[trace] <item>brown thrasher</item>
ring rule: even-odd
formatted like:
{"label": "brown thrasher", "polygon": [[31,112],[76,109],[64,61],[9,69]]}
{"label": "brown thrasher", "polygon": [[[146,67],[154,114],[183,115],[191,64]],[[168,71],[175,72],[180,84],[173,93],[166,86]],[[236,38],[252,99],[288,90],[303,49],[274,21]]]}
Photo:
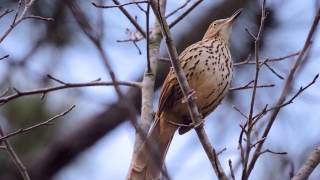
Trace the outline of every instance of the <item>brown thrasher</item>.
{"label": "brown thrasher", "polygon": [[[211,23],[202,40],[186,48],[179,56],[179,61],[185,73],[190,86],[195,91],[196,103],[201,114],[205,117],[216,108],[227,92],[231,82],[233,70],[231,56],[229,48],[229,39],[233,23],[241,13],[241,9],[228,18],[217,20]],[[192,128],[192,124],[186,103],[181,103],[184,97],[182,93],[175,75],[174,71],[171,69],[164,82],[161,91],[158,110],[153,124],[148,133],[146,142],[141,146],[133,157],[127,178],[131,180],[150,180],[159,179],[161,170],[164,162],[165,156],[175,132],[179,127],[179,134],[183,134]]]}

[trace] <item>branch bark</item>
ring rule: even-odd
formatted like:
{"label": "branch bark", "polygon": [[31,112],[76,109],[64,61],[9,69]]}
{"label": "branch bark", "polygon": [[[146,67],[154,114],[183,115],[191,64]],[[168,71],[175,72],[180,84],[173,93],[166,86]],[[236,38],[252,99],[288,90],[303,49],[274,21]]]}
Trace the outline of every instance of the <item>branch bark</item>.
{"label": "branch bark", "polygon": [[291,179],[294,180],[307,180],[311,174],[320,162],[320,146],[317,147],[317,148],[313,150],[306,161],[303,165],[298,171],[296,175]]}

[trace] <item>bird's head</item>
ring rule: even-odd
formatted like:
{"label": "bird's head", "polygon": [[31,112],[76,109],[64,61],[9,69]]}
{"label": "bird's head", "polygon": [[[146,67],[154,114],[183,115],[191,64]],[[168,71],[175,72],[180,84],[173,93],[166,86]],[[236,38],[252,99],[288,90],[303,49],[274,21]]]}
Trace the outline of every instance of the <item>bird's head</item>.
{"label": "bird's head", "polygon": [[217,35],[222,37],[224,40],[229,41],[229,37],[231,33],[233,23],[241,13],[243,9],[239,9],[230,17],[229,18],[216,20],[211,23],[203,38],[204,39],[210,39]]}

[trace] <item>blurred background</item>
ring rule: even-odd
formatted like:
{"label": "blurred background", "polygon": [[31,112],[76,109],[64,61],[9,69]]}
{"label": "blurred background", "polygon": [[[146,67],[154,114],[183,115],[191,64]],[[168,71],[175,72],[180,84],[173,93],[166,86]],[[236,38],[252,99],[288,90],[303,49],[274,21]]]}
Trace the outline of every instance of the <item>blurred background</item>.
{"label": "blurred background", "polygon": [[[6,133],[43,121],[65,110],[73,104],[77,106],[73,111],[50,126],[43,127],[26,134],[10,138],[13,146],[30,172],[32,179],[79,180],[125,179],[133,148],[135,132],[128,120],[128,113],[118,105],[116,93],[112,87],[91,87],[57,91],[47,94],[42,101],[39,95],[20,98],[0,106],[0,123]],[[0,57],[9,54],[10,58],[0,61],[0,93],[12,87],[22,90],[26,90],[56,85],[57,83],[47,78],[47,73],[66,82],[87,82],[97,79],[110,80],[96,48],[80,29],[64,0],[39,0],[32,6],[31,14],[55,18],[52,22],[33,20],[23,21],[0,45]],[[264,147],[276,151],[287,152],[287,155],[265,154],[259,159],[250,179],[274,180],[287,179],[299,168],[309,154],[320,142],[320,91],[318,81],[290,105],[282,109],[268,137]],[[237,9],[244,8],[242,15],[235,24],[231,40],[232,52],[234,62],[242,61],[252,54],[254,45],[251,37],[245,31],[245,27],[255,34],[259,28],[261,1],[249,0],[205,0],[201,4],[172,29],[175,44],[179,52],[191,44],[201,39],[209,24],[215,19],[228,17]],[[103,46],[118,79],[134,81],[141,80],[146,64],[146,46],[145,39],[137,42],[141,52],[131,42],[121,43],[116,41],[128,39],[126,29],[136,31],[129,21],[117,8],[109,9],[98,9],[92,6],[91,1],[77,1],[94,30],[101,33]],[[316,11],[319,6],[319,1],[281,0],[267,0],[268,16],[262,38],[260,58],[273,58],[287,55],[301,50]],[[236,175],[240,175],[242,168],[239,162],[240,154],[238,147],[238,140],[241,129],[238,125],[246,120],[231,106],[235,106],[245,113],[249,112],[251,90],[232,91],[215,112],[208,117],[205,126],[211,141],[218,150],[226,149],[220,156],[222,164],[229,174],[228,159],[232,160]],[[195,132],[191,131],[183,136],[176,135],[167,156],[166,163],[170,177],[175,180],[190,179],[216,179],[211,166],[198,140]],[[319,71],[319,52],[320,42],[317,34],[307,60],[303,65],[295,79],[291,95],[298,91],[299,87],[308,84]],[[284,82],[263,66],[260,84],[276,84],[273,88],[259,89],[255,112],[259,112],[266,104],[273,105],[278,97]],[[254,65],[244,65],[235,67],[233,87],[241,86],[254,79]],[[0,179],[21,179],[5,151],[0,150]],[[169,63],[159,61],[154,106],[157,107],[158,91],[168,70]],[[131,100],[140,112],[140,90],[136,88],[121,87],[127,98]],[[294,58],[270,64],[282,76],[286,78]],[[145,26],[145,15],[134,5],[125,7],[143,28]],[[0,37],[12,22],[15,12],[0,19]],[[18,0],[0,0],[0,11],[17,8]],[[186,0],[168,0],[166,12],[171,12],[186,2]],[[320,168],[318,167],[311,176],[311,180],[320,179]],[[171,22],[184,11],[184,9],[167,19]],[[166,48],[162,44],[161,57],[167,57]],[[112,5],[112,1],[92,1]],[[151,27],[155,18],[151,16]],[[261,125],[265,124],[262,118]],[[130,2],[122,0],[121,3]]]}

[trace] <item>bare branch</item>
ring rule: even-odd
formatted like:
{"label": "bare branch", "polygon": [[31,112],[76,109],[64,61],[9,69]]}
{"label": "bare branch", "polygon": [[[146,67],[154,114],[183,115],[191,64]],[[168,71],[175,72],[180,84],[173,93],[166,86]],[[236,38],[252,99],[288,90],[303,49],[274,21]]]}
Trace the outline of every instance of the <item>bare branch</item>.
{"label": "bare branch", "polygon": [[293,103],[294,100],[303,92],[315,83],[319,76],[319,74],[317,74],[309,84],[308,84],[304,87],[300,87],[299,91],[296,92],[288,101],[284,102],[280,105],[278,105],[268,109],[264,109],[264,110],[253,117],[253,119],[260,117],[262,115],[266,114],[266,113],[274,110],[280,108],[282,108],[292,103]]}
{"label": "bare branch", "polygon": [[[297,56],[301,53],[300,52],[299,50],[298,52],[296,52],[283,56],[275,58],[269,58],[262,60],[264,61],[259,61],[259,65],[260,64],[264,62],[276,62],[288,59],[289,58]],[[250,61],[250,60],[251,57],[249,55],[246,59],[237,63],[234,63],[234,66],[247,65],[257,64],[256,63],[255,61]]]}
{"label": "bare branch", "polygon": [[33,15],[29,15],[24,17],[23,16],[22,20],[29,19],[43,20],[46,21],[54,21],[54,19],[52,18],[39,16]]}
{"label": "bare branch", "polygon": [[247,28],[245,28],[245,30],[253,40],[254,41],[258,40],[257,39],[257,37]]}
{"label": "bare branch", "polygon": [[[279,106],[273,110],[271,116],[270,116],[266,127],[263,133],[262,138],[267,137],[274,122],[277,116],[281,109],[281,105],[285,102],[286,97],[289,92],[294,81],[293,79],[297,69],[298,69],[299,65],[304,61],[304,56],[310,47],[312,43],[311,43],[319,23],[320,17],[320,8],[318,8],[317,12],[307,37],[302,50],[297,58],[298,59],[294,62],[287,78],[284,86],[282,90],[281,94],[278,99],[275,106]],[[249,165],[247,175],[249,175],[252,171],[258,158],[264,143],[263,142],[259,144],[258,145],[252,157],[252,159]]]}
{"label": "bare branch", "polygon": [[244,114],[246,113],[243,113],[240,109],[235,106],[232,106],[234,110],[235,109],[238,113],[239,112],[241,116],[245,118],[247,121],[248,117]]}
{"label": "bare branch", "polygon": [[298,171],[297,174],[290,180],[304,180],[308,179],[311,174],[320,162],[320,146],[313,150],[309,156],[306,161]]}
{"label": "bare branch", "polygon": [[27,15],[27,13],[35,1],[36,0],[31,0],[26,3],[20,15],[19,14],[20,9],[22,5],[22,4],[21,0],[20,0],[18,6],[17,10],[16,10],[17,12],[16,13],[13,21],[9,27],[4,33],[1,37],[0,35],[0,43],[4,40],[15,27],[24,20]]}
{"label": "bare branch", "polygon": [[[228,89],[231,91],[233,91],[242,90],[254,88],[255,87],[250,85],[255,81],[253,80],[244,85],[239,87],[232,87]],[[273,84],[265,84],[263,85],[257,85],[256,88],[268,88],[276,86]]]}
{"label": "bare branch", "polygon": [[4,55],[6,56],[0,57],[0,61],[5,59],[9,57],[9,55]]}
{"label": "bare branch", "polygon": [[4,146],[0,146],[0,150],[6,150],[8,149]]}
{"label": "bare branch", "polygon": [[260,152],[259,155],[259,156],[263,154],[268,153],[279,155],[286,155],[289,153],[285,152],[276,152],[269,149],[267,149],[265,150]]}
{"label": "bare branch", "polygon": [[59,114],[58,114],[51,118],[43,122],[39,123],[36,124],[26,128],[22,128],[15,131],[7,134],[0,137],[0,142],[11,137],[21,134],[24,134],[33,130],[34,129],[44,126],[49,125],[51,125],[55,120],[64,116],[74,109],[77,106],[73,105],[65,111]]}
{"label": "bare branch", "polygon": [[178,23],[184,18],[194,9],[204,0],[198,0],[188,8],[183,14],[178,17],[172,22],[170,23],[169,28],[171,28],[177,24]]}
{"label": "bare branch", "polygon": [[0,92],[0,97],[3,97],[4,96],[9,92],[10,88],[6,88],[1,94]]}
{"label": "bare branch", "polygon": [[[115,84],[114,82],[102,81],[101,82],[95,81],[90,81],[92,82],[80,83],[62,83],[62,85],[61,85],[50,87],[36,89],[25,91],[20,91],[16,90],[15,89],[16,93],[6,96],[0,98],[0,106],[12,100],[20,97],[25,96],[40,94],[46,94],[50,92],[59,90],[63,89],[78,88],[82,87],[101,86],[114,86]],[[115,82],[119,85],[129,86],[141,88],[141,84],[137,82],[121,81],[120,81]]]}
{"label": "bare branch", "polygon": [[8,14],[14,11],[13,9],[6,9],[5,11],[0,14],[0,20],[2,18]]}
{"label": "bare branch", "polygon": [[192,0],[186,0],[186,2],[182,5],[176,9],[166,15],[166,18],[168,18],[176,13],[180,10],[186,7],[191,1]]}
{"label": "bare branch", "polygon": [[[10,157],[10,158],[13,162],[21,175],[24,180],[30,180],[30,177],[26,169],[26,168],[14,150],[11,144],[8,139],[4,139],[3,142],[5,150],[7,151]],[[2,127],[0,125],[0,135],[1,137],[5,135],[4,134]]]}
{"label": "bare branch", "polygon": [[135,41],[132,41],[134,45],[138,51],[139,55],[143,54],[142,53],[139,47]]}
{"label": "bare branch", "polygon": [[266,64],[264,65],[275,75],[282,80],[284,79],[280,74],[275,71],[272,67],[265,62],[262,64]]}
{"label": "bare branch", "polygon": [[216,155],[219,156],[220,155],[228,149],[225,147],[224,148],[217,152]]}
{"label": "bare branch", "polygon": [[232,162],[230,158],[228,161],[230,172],[232,179],[233,180],[235,180],[234,169],[233,171]]}
{"label": "bare branch", "polygon": [[60,84],[67,85],[69,84],[65,82],[56,78],[49,74],[47,76],[48,78],[53,80],[54,81],[58,82]]}
{"label": "bare branch", "polygon": [[[246,145],[246,150],[243,157],[243,165],[242,178],[243,180],[248,179],[247,169],[251,150],[251,133],[253,121],[253,113],[255,104],[255,100],[257,91],[258,79],[259,81],[260,65],[259,63],[260,57],[259,53],[260,49],[260,41],[264,27],[264,22],[266,18],[265,6],[266,2],[267,1],[263,0],[261,10],[261,17],[259,30],[257,36],[254,36],[248,29],[247,32],[253,37],[254,41],[255,61],[256,62],[255,67],[255,73],[254,84],[250,103],[250,107],[247,124],[246,124],[247,129],[246,138],[247,138]],[[240,139],[240,145],[242,149],[242,139]]]}
{"label": "bare branch", "polygon": [[93,6],[97,7],[98,8],[107,8],[105,9],[110,8],[116,8],[123,7],[129,5],[141,4],[150,3],[147,1],[134,1],[136,2],[122,3],[124,4],[114,5],[109,6],[107,5],[101,5],[94,3],[96,2],[91,2]]}
{"label": "bare branch", "polygon": [[[146,32],[144,32],[143,28],[136,22],[135,18],[133,18],[125,8],[121,6],[119,6],[119,8],[121,11],[128,19],[141,34],[145,39],[146,37]],[[112,0],[116,5],[120,5],[119,1],[117,0]]]}

